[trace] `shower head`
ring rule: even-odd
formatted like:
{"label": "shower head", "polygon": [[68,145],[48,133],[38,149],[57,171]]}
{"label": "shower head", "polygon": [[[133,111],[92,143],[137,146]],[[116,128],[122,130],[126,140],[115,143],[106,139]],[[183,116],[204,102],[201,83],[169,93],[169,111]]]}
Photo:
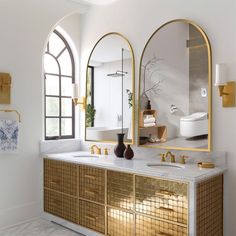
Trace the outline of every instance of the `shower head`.
{"label": "shower head", "polygon": [[119,77],[124,76],[128,74],[128,72],[122,71],[124,72],[117,70],[119,71],[117,71],[114,73],[107,74],[107,76],[112,77]]}

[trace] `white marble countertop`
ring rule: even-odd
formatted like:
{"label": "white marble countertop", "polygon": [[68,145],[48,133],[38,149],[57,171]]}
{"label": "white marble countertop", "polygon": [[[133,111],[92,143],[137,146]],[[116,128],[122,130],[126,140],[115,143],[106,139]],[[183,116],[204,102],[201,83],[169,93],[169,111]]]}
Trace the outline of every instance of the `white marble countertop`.
{"label": "white marble countertop", "polygon": [[64,161],[80,164],[88,165],[96,167],[104,168],[112,170],[122,171],[132,173],[155,177],[163,177],[168,179],[184,181],[191,182],[198,182],[213,176],[223,173],[227,169],[217,166],[211,169],[203,169],[198,167],[197,164],[192,163],[190,164],[184,164],[186,165],[176,163],[172,164],[182,168],[158,167],[150,167],[146,164],[171,164],[167,162],[163,163],[156,157],[152,157],[134,158],[131,160],[127,160],[123,158],[118,158],[113,155],[92,155],[85,151],[79,151],[77,152],[60,153],[52,154],[44,154],[43,157],[46,158]]}

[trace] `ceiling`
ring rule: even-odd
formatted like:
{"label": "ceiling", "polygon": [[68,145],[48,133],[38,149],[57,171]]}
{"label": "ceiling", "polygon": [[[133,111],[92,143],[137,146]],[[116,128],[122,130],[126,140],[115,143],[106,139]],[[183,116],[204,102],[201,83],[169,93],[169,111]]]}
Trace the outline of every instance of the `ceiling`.
{"label": "ceiling", "polygon": [[72,1],[80,3],[83,3],[91,5],[105,5],[110,4],[118,0],[69,0]]}

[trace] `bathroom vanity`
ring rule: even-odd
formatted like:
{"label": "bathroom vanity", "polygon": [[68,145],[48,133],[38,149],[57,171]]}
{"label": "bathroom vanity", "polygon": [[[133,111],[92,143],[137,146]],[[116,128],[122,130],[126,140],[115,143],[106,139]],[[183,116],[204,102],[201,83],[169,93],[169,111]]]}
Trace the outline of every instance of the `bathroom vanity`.
{"label": "bathroom vanity", "polygon": [[199,169],[196,164],[163,164],[156,158],[135,159],[130,161],[109,156],[97,156],[81,152],[74,153],[52,154],[44,157],[44,214],[46,218],[86,235],[107,235],[120,236],[137,235],[141,236],[162,235],[174,236],[217,235],[223,235],[223,168],[205,169]]}

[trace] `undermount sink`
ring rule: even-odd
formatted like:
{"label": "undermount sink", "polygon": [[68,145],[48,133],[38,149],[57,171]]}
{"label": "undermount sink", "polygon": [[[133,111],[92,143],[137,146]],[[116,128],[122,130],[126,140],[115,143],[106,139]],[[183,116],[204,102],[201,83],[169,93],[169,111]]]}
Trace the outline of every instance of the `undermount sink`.
{"label": "undermount sink", "polygon": [[181,166],[176,164],[172,164],[164,163],[166,164],[162,163],[164,164],[160,163],[155,163],[157,164],[153,163],[148,163],[147,166],[153,168],[158,168],[158,169],[162,168],[165,169],[163,168],[167,169],[166,168],[170,169],[168,168],[173,169],[183,169],[184,167],[185,166]]}
{"label": "undermount sink", "polygon": [[83,154],[85,155],[82,154],[78,154],[80,155],[75,155],[72,157],[77,158],[99,158],[99,156],[93,155]]}

